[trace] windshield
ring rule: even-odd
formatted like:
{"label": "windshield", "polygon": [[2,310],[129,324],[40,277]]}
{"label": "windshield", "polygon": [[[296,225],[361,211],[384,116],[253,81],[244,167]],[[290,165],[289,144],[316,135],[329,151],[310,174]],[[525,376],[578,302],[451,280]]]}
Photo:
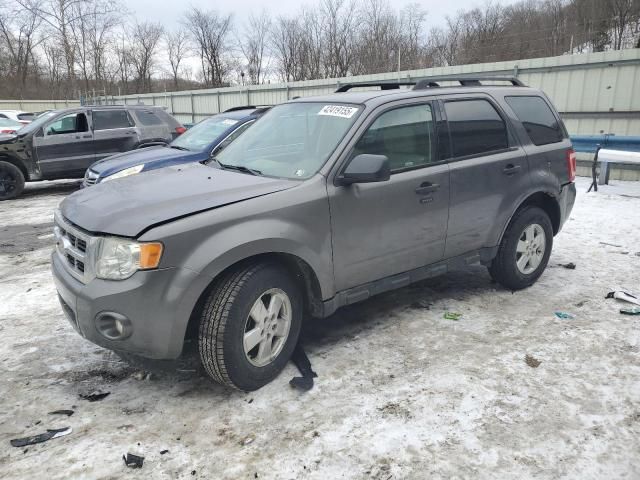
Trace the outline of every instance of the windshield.
{"label": "windshield", "polygon": [[215,158],[222,166],[243,167],[268,176],[302,179],[308,178],[315,174],[323,165],[354,122],[362,108],[353,105],[297,102],[274,107],[249,129]]}
{"label": "windshield", "polygon": [[174,140],[170,145],[177,148],[198,152],[204,151],[216,138],[235,125],[239,123],[239,120],[234,119],[218,115],[202,121],[198,123]]}
{"label": "windshield", "polygon": [[32,122],[28,124],[21,129],[19,131],[18,135],[22,136],[23,134],[27,134],[37,130],[45,124],[51,119],[60,113],[60,111],[52,111],[45,113],[38,117]]}

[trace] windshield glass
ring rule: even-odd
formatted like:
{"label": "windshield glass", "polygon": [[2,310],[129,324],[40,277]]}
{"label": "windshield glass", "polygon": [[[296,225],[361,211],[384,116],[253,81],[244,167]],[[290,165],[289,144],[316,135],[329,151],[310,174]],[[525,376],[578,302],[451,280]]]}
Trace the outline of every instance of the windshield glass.
{"label": "windshield glass", "polygon": [[239,123],[238,120],[218,115],[204,120],[198,123],[174,140],[170,145],[178,148],[185,149],[196,152],[204,151],[216,138],[235,125]]}
{"label": "windshield glass", "polygon": [[218,155],[216,159],[220,164],[251,169],[264,175],[297,179],[309,178],[320,169],[354,122],[362,108],[354,105],[315,103],[299,103],[282,104],[273,108],[242,135]]}
{"label": "windshield glass", "polygon": [[60,113],[60,111],[51,111],[46,113],[45,113],[38,117],[32,122],[23,127],[19,132],[18,135],[28,134],[29,133],[35,131],[41,127],[45,124],[51,119]]}

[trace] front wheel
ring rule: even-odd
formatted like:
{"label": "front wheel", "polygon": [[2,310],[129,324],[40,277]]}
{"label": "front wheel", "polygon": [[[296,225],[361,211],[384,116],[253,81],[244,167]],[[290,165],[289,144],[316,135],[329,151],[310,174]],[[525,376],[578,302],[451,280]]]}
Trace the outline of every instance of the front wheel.
{"label": "front wheel", "polygon": [[25,183],[25,178],[19,168],[8,162],[0,161],[0,201],[16,198],[22,193]]}
{"label": "front wheel", "polygon": [[530,206],[519,210],[511,221],[505,233],[497,253],[489,268],[489,272],[492,278],[505,287],[514,290],[520,290],[533,284],[543,273],[548,263],[552,248],[553,240],[553,229],[548,214],[543,210],[537,207]]}
{"label": "front wheel", "polygon": [[277,376],[287,363],[297,342],[302,322],[303,300],[299,289],[285,269],[273,263],[259,263],[233,271],[218,283],[210,292],[204,304],[200,320],[199,339],[199,348],[202,364],[209,375],[218,382],[244,391],[253,391],[267,384]]}

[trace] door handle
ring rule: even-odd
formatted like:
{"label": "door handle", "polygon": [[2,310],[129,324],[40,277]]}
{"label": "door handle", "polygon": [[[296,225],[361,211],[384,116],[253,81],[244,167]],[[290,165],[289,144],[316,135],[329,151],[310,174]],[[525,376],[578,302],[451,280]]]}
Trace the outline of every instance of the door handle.
{"label": "door handle", "polygon": [[430,193],[432,193],[438,190],[440,186],[439,184],[433,184],[429,182],[423,182],[419,187],[415,189],[415,193],[419,195],[424,195]]}
{"label": "door handle", "polygon": [[521,168],[521,166],[519,165],[508,164],[502,171],[504,175],[512,175],[518,172]]}
{"label": "door handle", "polygon": [[90,135],[83,135],[82,138],[92,138],[92,136]]}

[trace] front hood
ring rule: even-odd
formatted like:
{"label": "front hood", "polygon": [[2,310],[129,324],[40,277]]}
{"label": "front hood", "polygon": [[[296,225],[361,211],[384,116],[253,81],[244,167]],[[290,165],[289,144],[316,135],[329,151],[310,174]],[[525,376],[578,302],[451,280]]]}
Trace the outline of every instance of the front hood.
{"label": "front hood", "polygon": [[0,134],[0,144],[12,144],[17,143],[18,136],[15,134]]}
{"label": "front hood", "polygon": [[201,153],[188,152],[172,148],[162,147],[148,147],[114,155],[99,161],[91,165],[90,169],[99,174],[100,177],[108,176],[130,167],[144,164],[157,163],[165,163],[169,164],[187,162],[193,157],[193,159],[202,157]]}
{"label": "front hood", "polygon": [[235,172],[195,163],[159,169],[98,184],[90,188],[78,191],[66,198],[61,204],[62,215],[81,228],[96,233],[104,233],[135,238],[144,230],[173,219],[291,188],[300,182],[292,180],[276,179]]}

